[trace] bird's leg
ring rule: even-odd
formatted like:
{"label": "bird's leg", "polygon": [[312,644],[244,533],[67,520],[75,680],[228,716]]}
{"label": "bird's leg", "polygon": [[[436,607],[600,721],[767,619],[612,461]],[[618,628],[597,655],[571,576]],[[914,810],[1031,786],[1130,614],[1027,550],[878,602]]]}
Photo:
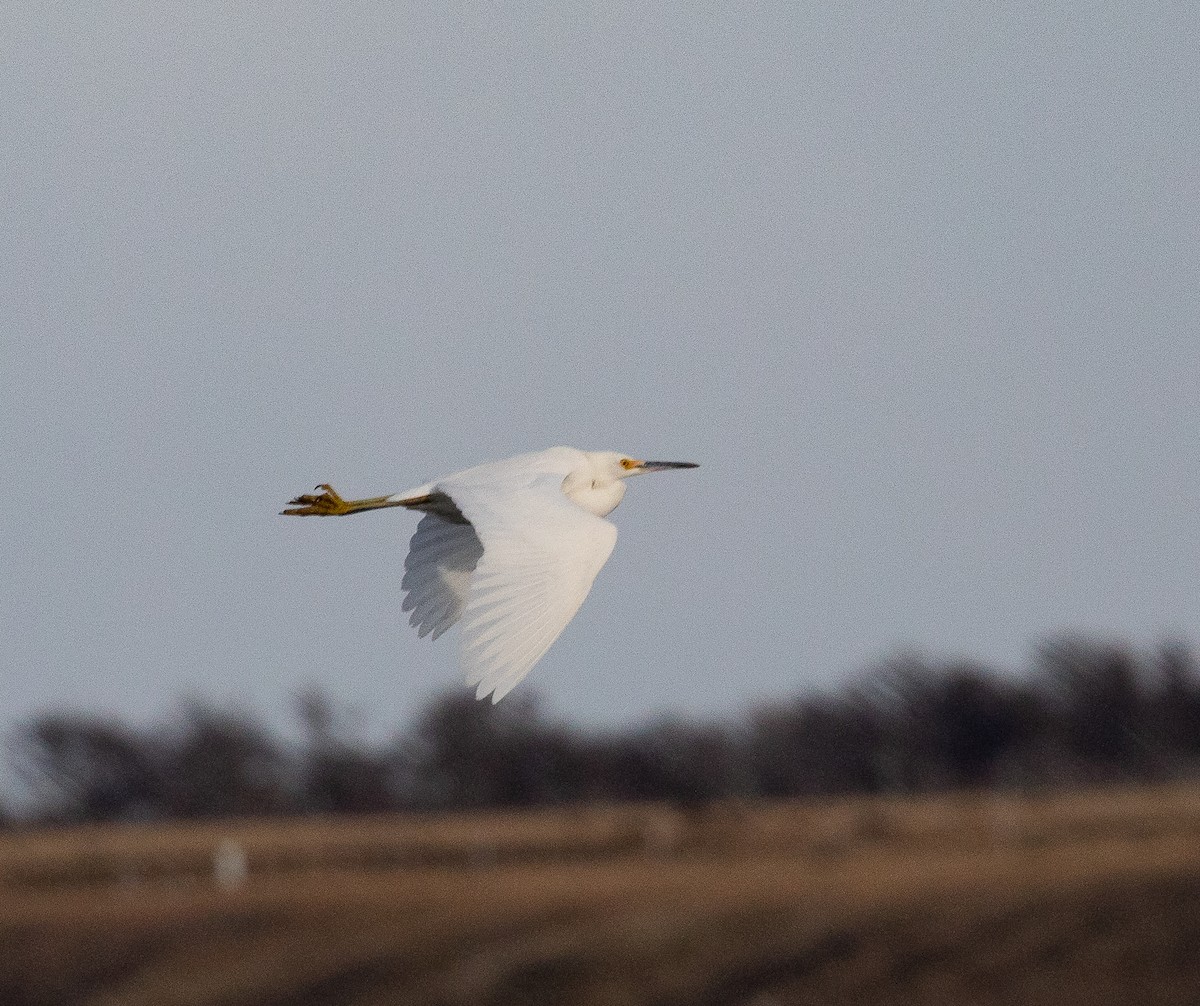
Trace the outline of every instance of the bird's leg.
{"label": "bird's leg", "polygon": [[301,495],[289,501],[290,509],[281,510],[282,515],[304,516],[309,515],[332,516],[346,515],[380,508],[403,505],[403,503],[386,496],[354,500],[343,499],[329,484],[323,484],[316,487],[322,493],[314,495],[310,494]]}

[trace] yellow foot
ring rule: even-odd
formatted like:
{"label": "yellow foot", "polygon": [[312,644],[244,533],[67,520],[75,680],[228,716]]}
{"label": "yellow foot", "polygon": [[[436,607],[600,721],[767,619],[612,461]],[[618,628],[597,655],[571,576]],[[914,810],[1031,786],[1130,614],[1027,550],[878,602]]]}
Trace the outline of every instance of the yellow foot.
{"label": "yellow foot", "polygon": [[360,501],[345,501],[329,484],[322,484],[315,488],[323,491],[318,495],[303,494],[289,501],[290,509],[281,510],[281,515],[292,515],[296,516],[315,515],[327,516],[348,514],[354,512],[356,508],[351,503]]}

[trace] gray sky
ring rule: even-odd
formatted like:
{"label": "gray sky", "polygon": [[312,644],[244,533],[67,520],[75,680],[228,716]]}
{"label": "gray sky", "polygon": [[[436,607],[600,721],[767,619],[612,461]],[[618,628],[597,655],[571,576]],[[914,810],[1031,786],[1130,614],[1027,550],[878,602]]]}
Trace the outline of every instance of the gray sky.
{"label": "gray sky", "polygon": [[899,647],[1017,666],[1044,634],[1073,629],[1146,642],[1200,637],[1197,524],[1200,477],[1200,98],[1197,17],[1182,4],[1054,4],[772,5],[730,13],[641,5],[451,12],[451,5],[147,4],[6,5],[0,16],[0,283],[3,494],[0,724],[61,707],[157,717],[190,694],[276,713],[300,684],[321,684],[386,727],[458,681],[454,639],[416,640],[399,613],[401,561],[416,517],[393,510],[334,522],[277,518],[288,497],[327,479],[348,495],[390,493],[480,461],[559,444],[702,462],[700,471],[638,480],[614,517],[622,535],[587,604],[527,682],[557,711],[587,722],[627,722],[653,713],[718,714],[848,676]]}

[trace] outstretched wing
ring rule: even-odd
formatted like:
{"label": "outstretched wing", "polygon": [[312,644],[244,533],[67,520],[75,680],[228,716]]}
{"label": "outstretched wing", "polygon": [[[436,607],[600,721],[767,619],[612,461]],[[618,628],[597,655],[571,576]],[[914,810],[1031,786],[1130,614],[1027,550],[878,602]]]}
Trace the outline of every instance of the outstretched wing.
{"label": "outstretched wing", "polygon": [[428,512],[419,522],[404,563],[402,586],[405,592],[402,610],[412,612],[409,620],[422,638],[431,632],[434,640],[460,619],[469,595],[471,577],[483,552],[483,546],[470,523],[452,521]]}
{"label": "outstretched wing", "polygon": [[616,526],[576,506],[561,492],[562,474],[542,473],[501,485],[448,481],[438,487],[450,496],[473,528],[484,549],[474,572],[462,620],[459,658],[469,685],[476,685],[479,699],[490,693],[495,703],[512,689],[545,653],[578,610],[616,543]]}

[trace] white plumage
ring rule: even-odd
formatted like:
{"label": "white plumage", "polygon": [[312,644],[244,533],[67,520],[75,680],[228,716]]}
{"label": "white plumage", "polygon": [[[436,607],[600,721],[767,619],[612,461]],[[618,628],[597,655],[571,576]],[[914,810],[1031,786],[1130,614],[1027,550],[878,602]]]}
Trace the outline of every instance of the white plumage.
{"label": "white plumage", "polygon": [[404,566],[402,607],[420,636],[436,637],[461,621],[459,656],[467,680],[480,699],[490,694],[494,703],[510,691],[540,659],[578,611],[616,542],[616,526],[603,518],[622,501],[628,476],[657,470],[697,467],[685,462],[642,462],[614,452],[587,452],[561,446],[471,468],[402,493],[365,500],[344,500],[326,485],[321,496],[297,496],[288,515],[340,515],[393,506],[425,511],[411,540]]}
{"label": "white plumage", "polygon": [[434,640],[459,620],[466,603],[472,575],[483,552],[483,547],[471,524],[450,523],[432,513],[421,518],[405,559],[402,587],[405,592],[402,610],[412,612],[409,620],[421,638],[431,633]]}

